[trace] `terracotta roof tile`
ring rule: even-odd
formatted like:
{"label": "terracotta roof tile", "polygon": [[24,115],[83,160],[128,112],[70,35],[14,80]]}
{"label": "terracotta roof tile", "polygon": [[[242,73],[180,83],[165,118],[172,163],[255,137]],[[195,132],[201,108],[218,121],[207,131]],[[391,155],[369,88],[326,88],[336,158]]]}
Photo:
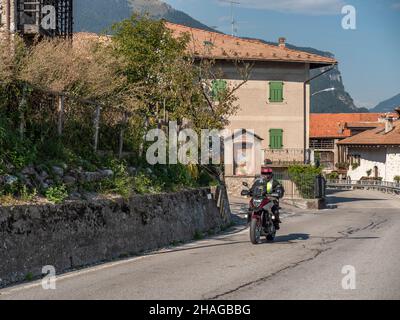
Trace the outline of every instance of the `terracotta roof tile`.
{"label": "terracotta roof tile", "polygon": [[394,129],[386,134],[385,132],[385,128],[378,128],[371,130],[366,131],[356,135],[343,140],[338,143],[344,145],[400,145],[400,120],[394,121]]}
{"label": "terracotta roof tile", "polygon": [[219,59],[236,59],[260,61],[274,61],[297,62],[316,64],[320,66],[335,64],[338,62],[335,59],[305,52],[263,43],[258,40],[250,40],[219,33],[202,30],[168,22],[165,24],[177,37],[187,32],[190,36],[190,42],[188,48],[189,53],[195,56],[206,58]]}
{"label": "terracotta roof tile", "polygon": [[[171,30],[174,36],[178,37],[185,33],[190,34],[190,41],[187,50],[189,54],[197,57],[217,59],[235,59],[257,61],[275,61],[298,62],[309,63],[319,67],[338,63],[335,59],[300,51],[290,49],[273,45],[266,44],[258,40],[245,39],[224,34],[202,30],[168,22],[165,22],[167,28]],[[74,34],[74,41],[78,43],[93,40],[99,40],[102,42],[108,42],[111,36],[100,36],[94,33],[79,32]]]}
{"label": "terracotta roof tile", "polygon": [[351,136],[351,128],[374,128],[383,126],[379,121],[379,117],[383,114],[377,113],[356,113],[344,114],[338,113],[340,114],[310,114],[310,138],[346,138]]}

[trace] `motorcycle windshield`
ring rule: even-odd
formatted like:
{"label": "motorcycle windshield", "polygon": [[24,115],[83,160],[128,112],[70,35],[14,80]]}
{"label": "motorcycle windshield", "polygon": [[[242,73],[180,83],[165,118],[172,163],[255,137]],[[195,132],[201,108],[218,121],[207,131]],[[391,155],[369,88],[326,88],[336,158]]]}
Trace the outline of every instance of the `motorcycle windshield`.
{"label": "motorcycle windshield", "polygon": [[263,197],[266,192],[266,186],[255,186],[253,190],[253,197],[258,198],[259,198]]}

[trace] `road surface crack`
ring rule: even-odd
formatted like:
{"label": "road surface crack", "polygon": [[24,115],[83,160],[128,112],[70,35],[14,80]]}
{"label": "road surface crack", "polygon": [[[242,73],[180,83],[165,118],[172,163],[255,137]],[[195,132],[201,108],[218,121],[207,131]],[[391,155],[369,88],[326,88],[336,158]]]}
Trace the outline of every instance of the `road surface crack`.
{"label": "road surface crack", "polygon": [[241,285],[235,288],[225,292],[206,299],[204,300],[215,300],[227,295],[231,294],[247,287],[249,287],[253,285],[257,285],[259,283],[267,281],[271,278],[282,272],[292,269],[298,266],[303,263],[311,261],[316,258],[321,254],[326,251],[330,249],[331,248],[327,248],[325,249],[311,249],[311,251],[315,251],[316,252],[313,256],[291,264],[281,269],[280,269],[273,273],[261,278],[252,281]]}
{"label": "road surface crack", "polygon": [[221,293],[209,298],[205,298],[205,300],[215,300],[239,291],[243,289],[269,280],[273,277],[281,273],[295,268],[304,263],[310,262],[315,259],[323,253],[333,248],[332,246],[328,246],[340,240],[343,240],[348,238],[355,233],[365,230],[369,229],[373,229],[382,224],[388,220],[383,220],[375,222],[373,221],[367,225],[363,227],[358,228],[354,228],[350,227],[345,230],[337,232],[344,237],[334,238],[330,240],[322,239],[322,241],[316,245],[322,246],[326,246],[325,248],[311,249],[307,249],[315,252],[315,254],[310,257],[291,264],[272,273],[268,275],[258,279],[248,282],[228,291]]}

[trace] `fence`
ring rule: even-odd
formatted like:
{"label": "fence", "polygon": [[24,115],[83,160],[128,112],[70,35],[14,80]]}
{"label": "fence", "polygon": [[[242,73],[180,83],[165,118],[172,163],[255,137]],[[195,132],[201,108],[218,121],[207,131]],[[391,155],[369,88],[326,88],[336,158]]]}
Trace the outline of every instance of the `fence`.
{"label": "fence", "polygon": [[393,192],[400,195],[400,183],[396,182],[391,182],[376,180],[357,180],[359,181],[351,180],[327,180],[327,187],[334,188],[339,188],[352,189],[356,188],[365,189],[375,189],[381,191],[389,192]]}
{"label": "fence", "polygon": [[305,199],[316,199],[325,197],[326,183],[325,179],[321,176],[317,175],[303,175],[296,177],[291,177],[287,174],[275,174],[275,178],[281,183],[285,190],[285,198],[298,199],[300,198]]}
{"label": "fence", "polygon": [[[58,137],[60,141],[69,147],[96,151],[100,150],[117,152],[121,158],[123,151],[135,151],[132,147],[132,137],[125,137],[126,127],[130,126],[129,119],[132,115],[118,108],[105,106],[95,102],[56,92],[45,91],[29,87],[15,87],[9,88],[0,82],[0,94],[2,89],[4,94],[0,96],[0,112],[5,117],[10,118],[14,129],[19,131],[21,137],[25,136],[36,141],[48,141],[50,145]],[[142,135],[136,129],[137,135],[137,142]]]}

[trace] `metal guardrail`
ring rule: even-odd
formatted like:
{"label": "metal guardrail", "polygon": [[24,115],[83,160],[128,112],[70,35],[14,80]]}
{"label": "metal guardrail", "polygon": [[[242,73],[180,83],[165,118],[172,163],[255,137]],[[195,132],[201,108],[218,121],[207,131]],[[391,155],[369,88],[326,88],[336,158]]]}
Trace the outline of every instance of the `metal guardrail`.
{"label": "metal guardrail", "polygon": [[393,191],[397,193],[398,191],[400,194],[400,183],[395,182],[391,182],[376,180],[357,180],[359,181],[351,180],[328,180],[327,183],[327,187],[341,188],[372,188],[381,190],[383,189]]}

